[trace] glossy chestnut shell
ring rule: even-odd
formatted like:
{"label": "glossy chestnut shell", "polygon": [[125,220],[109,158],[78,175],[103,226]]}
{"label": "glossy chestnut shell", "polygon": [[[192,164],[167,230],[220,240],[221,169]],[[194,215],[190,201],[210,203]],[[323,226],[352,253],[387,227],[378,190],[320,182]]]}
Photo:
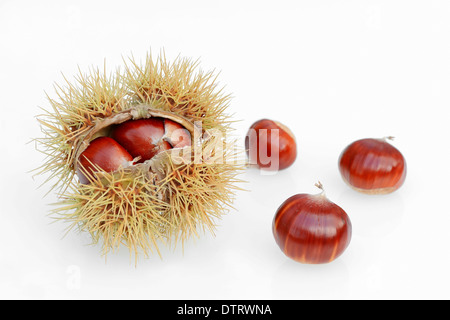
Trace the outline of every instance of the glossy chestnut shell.
{"label": "glossy chestnut shell", "polygon": [[126,167],[132,162],[133,158],[122,146],[113,139],[109,137],[99,137],[90,142],[90,143],[86,150],[80,155],[79,161],[81,166],[77,173],[81,183],[85,184],[89,182],[88,176],[97,171],[95,167],[98,166],[106,172],[111,172],[115,171],[121,167]]}
{"label": "glossy chestnut shell", "polygon": [[96,166],[107,172],[113,172],[117,170],[121,167],[124,168],[151,159],[156,155],[162,152],[175,148],[182,148],[191,145],[191,133],[180,124],[168,119],[156,117],[146,119],[130,120],[110,127],[110,131],[109,136],[102,136],[90,141],[89,146],[80,154],[79,161],[80,167],[76,170],[81,183],[85,184],[89,182],[88,176],[97,171]]}
{"label": "glossy chestnut shell", "polygon": [[293,164],[297,156],[297,149],[296,140],[292,132],[284,125],[276,121],[265,119],[257,121],[249,128],[245,141],[245,147],[250,164],[255,165],[261,169],[274,171],[286,169]]}
{"label": "glossy chestnut shell", "polygon": [[162,138],[165,132],[164,125],[164,120],[160,118],[152,118],[148,119],[141,119],[132,121],[128,121],[114,127],[111,134],[111,137],[126,149],[134,158],[139,157],[138,163],[141,163],[152,158],[158,153],[171,148]]}
{"label": "glossy chestnut shell", "polygon": [[339,158],[339,170],[344,181],[357,191],[369,194],[385,194],[390,193],[398,189],[404,183],[406,176],[406,162],[401,152],[384,139],[373,139],[369,138],[356,141],[349,145],[341,154]]}
{"label": "glossy chestnut shell", "polygon": [[273,233],[276,242],[285,255],[298,262],[309,264],[319,264],[331,262],[341,255],[349,245],[352,233],[352,227],[350,219],[346,213],[342,208],[330,201],[322,194],[317,195],[303,194],[297,194],[287,199],[278,209],[274,218],[272,226]]}

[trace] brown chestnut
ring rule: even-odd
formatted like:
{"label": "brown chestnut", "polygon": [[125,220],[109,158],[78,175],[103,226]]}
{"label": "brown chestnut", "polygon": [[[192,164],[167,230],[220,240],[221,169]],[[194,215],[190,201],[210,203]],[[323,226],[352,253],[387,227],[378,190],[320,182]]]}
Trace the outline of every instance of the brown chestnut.
{"label": "brown chestnut", "polygon": [[394,139],[391,137],[387,137],[382,139],[364,139],[358,140],[352,143],[344,149],[339,158],[339,170],[344,181],[357,191],[368,194],[385,194],[390,193],[396,190],[404,183],[406,175],[406,162],[401,152],[386,141]]}
{"label": "brown chestnut", "polygon": [[97,138],[90,142],[89,146],[81,153],[77,173],[81,183],[85,184],[89,182],[87,176],[92,174],[95,170],[97,166],[107,172],[113,172],[119,169],[120,166],[125,167],[151,159],[156,155],[165,151],[175,148],[183,148],[191,145],[191,135],[189,131],[181,125],[171,120],[162,118],[155,117],[153,118],[133,120],[126,121],[111,128],[111,137],[103,136]]}
{"label": "brown chestnut", "polygon": [[112,129],[111,137],[121,145],[135,158],[140,157],[138,163],[141,163],[152,158],[156,155],[164,151],[174,148],[181,148],[191,145],[191,137],[189,131],[179,124],[168,119],[158,118],[150,118],[148,119],[130,120],[116,126]]}
{"label": "brown chestnut", "polygon": [[148,119],[143,119],[127,121],[114,127],[111,134],[111,137],[126,149],[133,157],[133,158],[140,157],[139,163],[150,159],[160,152],[166,150],[166,146],[162,138],[165,132],[164,125],[164,119],[158,118],[152,118]]}
{"label": "brown chestnut", "polygon": [[279,122],[267,119],[264,119],[257,121],[249,128],[245,141],[245,146],[250,165],[253,165],[265,170],[271,170],[273,171],[285,169],[293,164],[297,156],[297,149],[295,137],[289,128]]}
{"label": "brown chestnut", "polygon": [[122,146],[110,137],[99,137],[90,142],[89,146],[81,154],[79,158],[79,166],[77,173],[81,183],[85,184],[89,182],[88,176],[97,171],[96,166],[107,172],[112,172],[117,170],[121,167],[126,167],[132,164],[133,158]]}
{"label": "brown chestnut", "polygon": [[327,199],[323,191],[321,183],[315,185],[322,189],[322,193],[314,195],[306,194],[297,194],[287,199],[278,209],[274,218],[272,226],[273,233],[276,242],[285,255],[298,262],[309,264],[319,264],[331,262],[341,255],[349,245],[352,233],[352,227],[350,219],[344,210],[340,207]]}

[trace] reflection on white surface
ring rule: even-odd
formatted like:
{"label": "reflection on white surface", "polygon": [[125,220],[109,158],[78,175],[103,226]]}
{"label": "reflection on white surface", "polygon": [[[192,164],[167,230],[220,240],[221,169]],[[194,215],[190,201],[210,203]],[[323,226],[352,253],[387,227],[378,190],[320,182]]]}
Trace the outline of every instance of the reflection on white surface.
{"label": "reflection on white surface", "polygon": [[272,277],[271,289],[273,296],[288,299],[323,299],[340,297],[345,298],[349,289],[349,272],[344,259],[337,259],[331,263],[314,265],[312,264],[302,264],[288,259],[276,269]]}

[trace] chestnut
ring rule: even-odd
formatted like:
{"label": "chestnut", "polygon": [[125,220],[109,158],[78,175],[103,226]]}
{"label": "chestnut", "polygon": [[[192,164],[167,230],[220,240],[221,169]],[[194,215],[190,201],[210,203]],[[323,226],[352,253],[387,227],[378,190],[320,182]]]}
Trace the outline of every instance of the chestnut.
{"label": "chestnut", "polygon": [[273,171],[285,169],[293,164],[297,156],[297,149],[295,137],[290,129],[279,122],[267,119],[262,119],[252,124],[248,131],[245,140],[245,148],[250,164],[265,170],[269,170]]}
{"label": "chestnut", "polygon": [[274,237],[276,242],[285,255],[298,262],[309,264],[319,264],[331,262],[341,255],[348,246],[351,240],[352,230],[351,222],[345,211],[326,197],[322,186],[319,182],[316,186],[323,190],[321,193],[316,195],[304,194],[298,194],[289,198],[279,207],[273,220],[272,228]]}
{"label": "chestnut", "polygon": [[99,137],[90,142],[89,146],[81,153],[77,173],[81,183],[85,184],[89,182],[88,176],[94,173],[97,165],[106,172],[114,172],[121,166],[125,167],[131,165],[143,162],[152,158],[161,152],[175,148],[182,148],[191,145],[191,135],[189,131],[180,124],[165,118],[152,117],[147,119],[129,120],[117,125],[111,127],[110,137],[106,136]]}
{"label": "chestnut", "polygon": [[81,183],[85,184],[89,182],[88,176],[95,172],[95,167],[97,166],[107,172],[112,172],[117,170],[121,167],[126,167],[132,163],[133,157],[118,143],[113,139],[109,137],[99,137],[90,142],[89,146],[82,152],[79,158],[79,166],[77,173]]}
{"label": "chestnut", "polygon": [[150,118],[148,119],[131,120],[115,126],[112,130],[111,137],[124,147],[134,158],[141,157],[136,163],[141,163],[152,158],[156,155],[164,151],[174,148],[179,148],[191,145],[191,137],[189,131],[177,123],[168,119],[158,118]]}
{"label": "chestnut", "polygon": [[178,123],[166,118],[164,123],[165,133],[163,139],[171,144],[171,148],[181,148],[191,146],[191,136],[188,130]]}
{"label": "chestnut", "polygon": [[388,194],[400,188],[404,182],[406,177],[406,162],[401,152],[386,140],[393,140],[392,136],[380,139],[367,138],[355,141],[345,148],[338,159],[339,170],[344,181],[354,189],[360,192],[368,194]]}
{"label": "chestnut", "polygon": [[161,140],[165,132],[164,127],[164,120],[160,118],[152,118],[148,119],[131,120],[115,126],[112,131],[111,137],[126,149],[134,158],[139,157],[141,159],[136,162],[140,163],[150,159],[158,153],[161,149],[165,150],[168,146]]}

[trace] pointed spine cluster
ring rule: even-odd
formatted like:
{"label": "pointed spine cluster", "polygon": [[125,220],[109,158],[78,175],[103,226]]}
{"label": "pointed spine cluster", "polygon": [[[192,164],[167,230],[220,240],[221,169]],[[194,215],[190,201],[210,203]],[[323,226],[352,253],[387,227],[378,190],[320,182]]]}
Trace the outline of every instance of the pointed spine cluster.
{"label": "pointed spine cluster", "polygon": [[[226,134],[231,128],[231,121],[226,113],[230,97],[217,87],[216,77],[213,72],[198,71],[198,61],[180,58],[169,64],[163,55],[154,61],[149,54],[144,63],[139,65],[133,58],[125,63],[125,72],[116,71],[108,76],[97,69],[91,70],[89,74],[76,76],[74,85],[66,80],[66,86],[56,85],[58,99],[49,98],[51,109],[38,117],[44,137],[36,140],[38,149],[46,156],[44,164],[38,169],[38,174],[48,174],[46,181],[57,180],[51,189],[59,189],[60,199],[53,213],[55,217],[70,223],[68,228],[90,233],[94,244],[101,243],[103,255],[124,245],[137,257],[141,252],[146,256],[155,251],[160,255],[159,244],[183,243],[191,236],[199,236],[199,230],[214,232],[216,221],[231,207],[235,191],[239,188],[235,185],[241,181],[237,177],[243,166],[237,159],[236,149],[225,141]],[[90,179],[91,184],[80,185],[74,175],[80,151],[96,136],[103,134],[102,124],[128,111],[134,119],[144,116],[146,111],[142,107],[149,106],[153,109],[180,117],[193,124],[200,121],[204,131],[217,130],[223,134],[202,141],[200,149],[192,151],[191,160],[197,158],[196,152],[209,155],[207,161],[195,161],[187,163],[175,163],[169,151],[143,165],[117,171],[112,173],[101,171]],[[218,144],[224,144],[224,152],[219,154],[210,151]]]}

